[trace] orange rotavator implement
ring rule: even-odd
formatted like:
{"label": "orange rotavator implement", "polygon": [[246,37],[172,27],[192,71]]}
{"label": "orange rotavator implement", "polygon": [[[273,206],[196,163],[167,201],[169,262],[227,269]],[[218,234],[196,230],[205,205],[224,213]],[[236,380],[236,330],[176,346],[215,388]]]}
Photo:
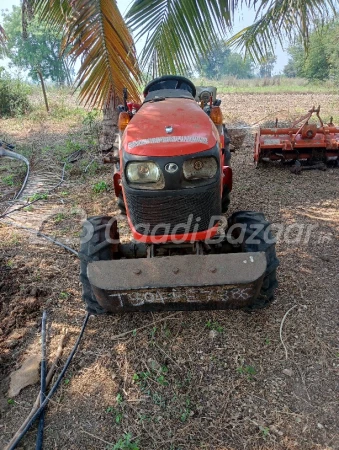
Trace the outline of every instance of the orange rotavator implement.
{"label": "orange rotavator implement", "polygon": [[[330,119],[330,123],[324,125],[322,120],[319,115],[320,109],[320,105],[317,109],[314,107],[304,116],[294,122],[290,128],[279,128],[277,119],[275,128],[260,128],[256,136],[254,155],[255,164],[264,161],[278,161],[287,162],[299,161],[311,163],[320,162],[338,164],[339,160],[339,128],[333,124],[333,118]],[[308,123],[314,112],[316,115],[320,124],[314,123]]]}

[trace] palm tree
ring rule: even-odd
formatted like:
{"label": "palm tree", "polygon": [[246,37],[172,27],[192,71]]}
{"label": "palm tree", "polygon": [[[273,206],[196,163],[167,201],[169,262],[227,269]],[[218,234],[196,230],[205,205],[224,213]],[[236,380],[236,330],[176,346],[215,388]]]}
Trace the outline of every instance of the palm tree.
{"label": "palm tree", "polygon": [[104,112],[103,129],[100,145],[103,150],[112,147],[116,131],[117,117],[117,104],[125,86],[128,90],[130,98],[139,101],[139,86],[141,82],[141,72],[137,61],[133,38],[118,8],[115,0],[24,0],[33,6],[34,13],[40,15],[47,25],[63,33],[63,50],[75,60],[80,58],[81,64],[76,81],[77,86],[80,87],[80,100],[91,106],[102,107]]}
{"label": "palm tree", "polygon": [[300,37],[306,51],[308,47],[309,37],[309,32],[317,28],[320,29],[325,23],[333,18],[337,13],[339,3],[335,0],[263,0],[259,1],[253,0],[248,1],[249,6],[257,7],[255,21],[252,25],[244,29],[232,37],[227,42],[228,45],[244,49],[250,56],[253,60],[258,61],[268,55],[274,54],[274,48],[277,41],[283,46],[284,40],[291,42]]}
{"label": "palm tree", "polygon": [[[211,50],[221,38],[230,33],[236,12],[243,4],[256,10],[256,18],[255,23],[229,39],[229,43],[246,50],[253,59],[260,59],[268,53],[273,52],[276,41],[282,42],[285,38],[292,39],[297,36],[301,36],[306,46],[310,29],[335,14],[338,2],[334,0],[150,0],[134,0],[127,14],[127,22],[123,19],[114,0],[24,0],[35,7],[34,8],[49,25],[63,30],[65,44],[74,58],[81,57],[82,62],[77,81],[80,87],[80,98],[93,105],[105,105],[113,92],[122,92],[122,87],[127,87],[132,98],[136,98],[141,77],[141,70],[151,67],[154,74],[175,73],[184,73],[199,61],[202,55]],[[135,36],[135,40],[146,36],[146,42],[138,65],[131,31]]]}
{"label": "palm tree", "polygon": [[[127,14],[126,23],[121,15],[115,0],[23,0],[27,10],[37,13],[50,26],[62,31],[64,36],[64,48],[74,59],[81,58],[81,65],[76,81],[80,89],[80,99],[88,104],[103,107],[106,114],[111,113],[107,123],[112,127],[112,110],[123,88],[127,87],[131,99],[137,100],[143,71],[150,68],[154,75],[169,73],[185,73],[190,68],[198,63],[201,56],[210,52],[219,40],[231,31],[236,12],[243,5],[256,9],[256,18],[255,23],[229,39],[228,43],[244,49],[251,57],[258,60],[270,52],[274,52],[275,42],[300,36],[307,47],[308,31],[316,24],[320,24],[336,13],[337,2],[333,0],[200,0],[134,0]],[[131,31],[137,40],[143,36],[147,39],[142,53],[138,62]]]}
{"label": "palm tree", "polygon": [[334,0],[234,0],[180,0],[135,0],[127,14],[127,23],[137,38],[148,36],[140,60],[141,67],[154,66],[157,73],[174,72],[186,72],[192,65],[192,61],[198,63],[200,57],[213,48],[220,38],[232,32],[232,26],[236,12],[243,4],[257,12],[254,23],[227,40],[225,44],[243,49],[255,61],[259,61],[268,54],[274,54],[274,48],[277,41],[282,44],[285,39],[292,40],[297,37],[301,37],[307,48],[309,30],[327,20],[335,14],[339,3]]}

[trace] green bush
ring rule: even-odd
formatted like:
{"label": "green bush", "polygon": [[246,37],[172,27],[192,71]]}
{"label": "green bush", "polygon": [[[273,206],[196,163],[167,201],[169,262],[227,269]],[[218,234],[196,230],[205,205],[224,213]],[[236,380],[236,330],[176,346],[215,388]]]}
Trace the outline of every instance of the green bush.
{"label": "green bush", "polygon": [[5,69],[0,68],[0,117],[13,117],[17,115],[23,114],[30,110],[30,105],[28,100],[28,96],[29,88],[24,83],[17,79],[15,80],[11,79],[9,75],[3,70]]}

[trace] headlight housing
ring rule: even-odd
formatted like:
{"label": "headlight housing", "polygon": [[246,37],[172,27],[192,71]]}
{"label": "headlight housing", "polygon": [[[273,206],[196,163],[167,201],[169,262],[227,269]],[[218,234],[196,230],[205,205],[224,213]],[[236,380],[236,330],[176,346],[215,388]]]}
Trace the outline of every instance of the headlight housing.
{"label": "headlight housing", "polygon": [[212,155],[207,157],[193,158],[185,161],[183,165],[183,173],[186,180],[192,180],[211,179],[217,174],[218,164],[216,160]]}
{"label": "headlight housing", "polygon": [[161,171],[158,165],[151,161],[141,161],[139,162],[128,162],[126,169],[126,174],[127,178],[130,183],[135,183],[139,184],[148,183],[154,183],[158,182],[161,176]]}
{"label": "headlight housing", "polygon": [[155,162],[151,161],[132,161],[127,163],[125,170],[126,178],[128,183],[135,189],[150,190],[163,189],[165,186],[165,182],[163,173],[160,168]]}

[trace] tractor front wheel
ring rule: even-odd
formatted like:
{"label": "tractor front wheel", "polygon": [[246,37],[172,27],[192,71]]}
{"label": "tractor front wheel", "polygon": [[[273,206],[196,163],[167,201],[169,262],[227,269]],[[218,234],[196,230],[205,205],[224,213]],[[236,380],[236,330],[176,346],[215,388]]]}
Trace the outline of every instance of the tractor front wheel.
{"label": "tractor front wheel", "polygon": [[222,213],[228,212],[226,211],[228,210],[230,203],[230,191],[228,186],[226,185],[224,185],[222,195]]}
{"label": "tractor front wheel", "polygon": [[[118,241],[119,237],[117,226],[117,222],[108,216],[97,216],[88,218],[83,227],[83,231],[81,236],[80,255],[81,260],[80,269],[80,280],[82,284],[82,298],[85,303],[87,311],[92,314],[102,314],[107,313],[99,304],[94,294],[90,283],[88,279],[87,270],[88,263],[92,261],[119,259],[119,255],[117,251],[117,245],[112,244],[112,239]],[[109,235],[110,239],[106,239]]]}
{"label": "tractor front wheel", "polygon": [[126,208],[122,192],[121,191],[117,200],[117,203],[119,208],[122,215],[126,215]]}

